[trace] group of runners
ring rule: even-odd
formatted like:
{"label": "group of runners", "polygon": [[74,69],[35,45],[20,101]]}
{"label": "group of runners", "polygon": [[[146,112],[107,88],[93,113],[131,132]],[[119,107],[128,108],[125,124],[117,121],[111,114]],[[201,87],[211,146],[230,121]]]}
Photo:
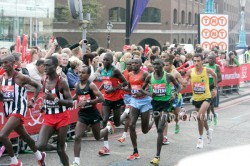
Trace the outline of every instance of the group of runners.
{"label": "group of runners", "polygon": [[[1,57],[2,62],[2,66],[5,72],[0,79],[1,91],[1,98],[4,104],[3,109],[8,120],[0,132],[0,141],[6,149],[11,159],[10,166],[21,166],[22,162],[18,160],[14,153],[11,142],[8,137],[13,130],[18,133],[34,153],[39,166],[46,166],[46,155],[45,151],[52,150],[57,150],[61,163],[65,166],[69,166],[70,162],[66,150],[66,141],[68,126],[70,123],[70,116],[68,108],[73,107],[73,100],[77,100],[79,110],[78,113],[78,120],[75,129],[74,154],[73,166],[77,166],[81,165],[80,159],[81,145],[81,141],[83,134],[90,126],[96,140],[104,139],[104,144],[98,152],[99,155],[110,155],[110,149],[108,139],[108,135],[115,132],[115,126],[125,125],[124,132],[118,141],[122,143],[126,140],[129,132],[133,148],[132,154],[127,157],[128,161],[140,158],[137,142],[136,123],[140,115],[141,118],[141,129],[144,134],[148,133],[154,123],[157,129],[157,150],[155,156],[149,163],[156,165],[160,164],[160,156],[162,145],[170,143],[167,137],[167,131],[172,112],[175,116],[175,134],[179,133],[180,129],[179,120],[179,115],[182,105],[182,97],[180,91],[186,87],[190,81],[193,93],[192,100],[194,106],[198,113],[197,115],[199,135],[197,143],[197,148],[203,148],[203,131],[205,127],[209,144],[212,140],[212,134],[213,130],[208,126],[206,112],[211,109],[212,113],[217,117],[210,105],[217,92],[218,82],[222,79],[217,79],[217,75],[221,77],[219,69],[215,63],[215,56],[209,55],[209,62],[205,67],[203,64],[204,58],[202,54],[194,54],[193,61],[195,66],[186,72],[186,79],[185,81],[173,65],[173,59],[169,58],[164,60],[157,57],[150,60],[154,70],[151,74],[142,67],[142,60],[135,57],[127,61],[126,70],[122,72],[113,66],[113,53],[107,52],[103,58],[103,68],[99,71],[102,78],[102,83],[101,87],[97,87],[94,83],[88,80],[91,73],[91,68],[85,65],[80,66],[79,73],[79,82],[75,88],[75,95],[72,97],[66,80],[57,74],[58,59],[52,56],[45,59],[44,64],[46,77],[44,78],[42,88],[28,77],[17,71],[13,68],[15,60],[11,53]],[[39,133],[38,141],[36,143],[30,136],[25,129],[23,125],[27,110],[27,107],[32,108],[41,89],[44,94],[44,104],[40,109],[44,114],[44,121]],[[35,89],[34,95],[30,101],[27,101],[27,96],[26,85],[32,85]],[[49,144],[48,141],[55,132],[58,134],[57,142],[57,146]],[[97,108],[97,103],[102,103],[102,116]],[[112,121],[109,119],[112,113]]]}

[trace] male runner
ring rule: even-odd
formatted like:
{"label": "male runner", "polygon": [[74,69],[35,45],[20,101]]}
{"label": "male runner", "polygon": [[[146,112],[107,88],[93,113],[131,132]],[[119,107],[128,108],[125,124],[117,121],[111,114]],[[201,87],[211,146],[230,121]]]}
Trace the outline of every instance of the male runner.
{"label": "male runner", "polygon": [[[162,60],[158,58],[153,61],[154,72],[147,76],[147,77],[145,82],[147,86],[149,84],[150,95],[152,96],[152,104],[154,113],[153,113],[158,135],[157,140],[157,151],[156,155],[153,160],[150,161],[151,165],[152,164],[158,165],[160,161],[160,155],[162,144],[163,136],[163,132],[164,128],[168,126],[167,120],[168,116],[168,112],[171,107],[172,101],[176,98],[179,93],[180,89],[180,85],[178,83],[172,75],[167,73],[163,70],[164,64]],[[175,90],[176,91],[172,92],[172,87],[171,82],[175,86]]]}
{"label": "male runner", "polygon": [[[115,126],[119,126],[120,124],[120,120],[121,112],[123,108],[124,104],[122,96],[122,92],[121,88],[127,85],[127,81],[126,80],[119,70],[112,65],[113,59],[113,54],[109,52],[104,55],[103,62],[104,68],[101,70],[101,74],[103,83],[100,88],[100,92],[104,87],[104,97],[105,101],[102,103],[103,123],[103,127],[106,127],[108,122],[111,111],[112,109],[113,111],[113,118]],[[109,146],[108,141],[108,135],[104,137],[104,144],[103,148],[99,151],[99,155],[103,155],[110,154]],[[108,123],[112,126],[114,124],[111,122]]]}
{"label": "male runner", "polygon": [[[188,83],[191,78],[191,84],[193,93],[192,100],[193,98],[193,103],[192,103],[195,107],[198,113],[197,117],[198,121],[199,136],[196,147],[199,149],[203,148],[203,130],[204,126],[207,131],[208,144],[209,143],[211,143],[212,139],[212,134],[213,130],[208,128],[207,119],[205,116],[206,112],[210,105],[211,99],[212,97],[216,96],[217,90],[216,92],[217,84],[217,77],[213,70],[203,67],[203,55],[198,53],[194,55],[194,60],[195,67],[187,71],[186,75],[187,81]],[[215,96],[212,96],[209,88],[209,74],[213,77],[214,81],[214,86],[213,95]]]}
{"label": "male runner", "polygon": [[[216,59],[215,55],[211,54],[207,57],[208,61],[208,64],[207,62],[206,67],[212,69],[217,75],[217,83],[221,82],[222,80],[221,72],[220,67],[220,66],[216,64]],[[210,127],[211,123],[210,112],[210,109],[212,113],[214,118],[214,125],[217,125],[217,121],[218,119],[217,115],[214,110],[214,104],[216,100],[216,95],[211,101],[210,106],[207,111],[208,120],[208,124]],[[210,91],[213,92],[214,86],[214,81],[212,76],[210,74],[209,76],[209,83]],[[218,91],[217,92],[218,94]],[[217,96],[218,98],[218,95]]]}
{"label": "male runner", "polygon": [[56,71],[58,64],[58,59],[53,56],[46,58],[44,64],[44,68],[47,75],[43,82],[44,100],[44,105],[41,111],[45,111],[44,121],[39,133],[38,144],[39,149],[46,150],[48,141],[55,131],[56,131],[58,135],[57,144],[57,152],[63,165],[65,166],[69,166],[69,159],[65,151],[65,143],[67,135],[68,125],[70,122],[70,116],[69,111],[66,109],[73,106],[73,102],[69,88],[67,83],[65,79],[58,75],[57,75]]}
{"label": "male runner", "polygon": [[[131,92],[132,91],[126,91],[126,87],[121,89],[124,89],[123,94],[124,101],[125,107],[125,109],[123,113],[120,118],[120,120],[121,124],[124,120],[125,121],[124,126],[124,130],[123,135],[117,140],[121,143],[124,143],[127,136],[127,132],[129,127],[129,116],[128,116],[130,108]],[[128,81],[129,76],[128,78],[129,72],[133,71],[132,70],[132,59],[131,59],[126,62],[126,68],[123,73],[124,76],[127,81]]]}
{"label": "male runner", "polygon": [[[45,166],[45,161],[46,153],[38,151],[34,141],[28,134],[23,124],[27,111],[27,107],[32,108],[36,99],[41,88],[37,83],[33,81],[28,77],[20,73],[13,68],[14,62],[15,64],[15,59],[13,55],[7,55],[9,54],[1,56],[2,66],[5,72],[0,79],[0,87],[1,99],[3,100],[4,104],[3,108],[5,115],[8,119],[7,123],[4,126],[0,132],[0,140],[5,147],[8,153],[11,158],[10,166],[21,166],[22,162],[15,157],[13,152],[12,144],[8,137],[13,130],[19,134],[21,138],[25,141],[34,153],[39,165]],[[29,103],[27,101],[27,92],[25,86],[30,85],[35,88],[34,95]]]}
{"label": "male runner", "polygon": [[131,98],[130,105],[129,122],[130,136],[131,140],[134,150],[133,154],[127,157],[128,160],[132,160],[140,158],[140,157],[137,146],[137,142],[136,125],[139,115],[141,115],[141,125],[142,131],[145,135],[150,130],[152,126],[154,121],[152,121],[150,125],[149,123],[150,115],[150,110],[152,110],[152,105],[150,104],[151,100],[151,97],[147,96],[141,92],[141,90],[145,90],[146,86],[144,82],[145,82],[145,80],[148,75],[148,73],[142,70],[141,69],[142,63],[141,59],[133,59],[132,64],[132,69],[133,71],[129,73],[129,87],[131,90],[132,97]]}
{"label": "male runner", "polygon": [[74,161],[72,166],[80,166],[80,160],[81,142],[83,133],[86,131],[88,126],[90,125],[92,129],[93,134],[96,140],[99,140],[105,136],[108,135],[108,130],[113,130],[110,125],[101,130],[100,127],[100,120],[102,119],[100,114],[98,110],[97,109],[96,104],[101,102],[105,100],[102,94],[93,82],[91,82],[88,80],[90,76],[91,72],[91,68],[87,66],[81,66],[78,73],[80,82],[76,85],[76,92],[74,97],[73,98],[74,100],[78,100],[78,108],[80,109],[78,113],[78,119],[75,130],[74,154]]}
{"label": "male runner", "polygon": [[[170,59],[166,59],[164,63],[164,68],[167,73],[172,74],[172,75],[177,81],[181,85],[181,90],[185,88],[183,79],[180,73],[175,69],[173,65],[173,61]],[[175,123],[176,121],[175,130],[175,134],[178,134],[180,130],[180,125],[178,124],[179,120],[179,115],[181,108],[183,99],[181,93],[178,93],[177,96],[172,104],[173,110],[174,108],[173,112],[175,116]],[[163,138],[163,143],[164,145],[166,141],[167,142],[169,143],[167,138],[166,135],[164,140]],[[172,90],[175,92],[176,90],[175,86],[172,86]],[[164,133],[165,136],[167,133],[167,128],[165,128]]]}

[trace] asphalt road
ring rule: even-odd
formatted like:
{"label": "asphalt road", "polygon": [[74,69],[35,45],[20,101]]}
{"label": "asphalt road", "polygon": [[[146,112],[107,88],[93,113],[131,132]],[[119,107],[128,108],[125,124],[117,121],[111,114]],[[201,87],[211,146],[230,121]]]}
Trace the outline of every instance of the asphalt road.
{"label": "asphalt road", "polygon": [[[233,146],[244,145],[250,144],[249,134],[250,136],[250,125],[249,121],[250,117],[250,113],[249,109],[250,103],[250,96],[246,96],[241,98],[235,99],[221,104],[217,111],[219,114],[219,118],[217,126],[210,126],[214,129],[213,140],[211,144],[206,144],[206,140],[203,149],[196,149],[196,143],[198,136],[198,131],[197,122],[193,120],[189,121],[181,122],[181,132],[178,134],[174,134],[174,123],[170,124],[169,135],[170,145],[165,145],[162,149],[160,166],[175,166],[178,162],[181,159],[188,156]],[[82,142],[81,165],[86,166],[148,166],[150,161],[154,157],[156,150],[156,142],[157,134],[154,126],[149,133],[145,135],[141,131],[138,126],[137,132],[138,134],[138,148],[141,158],[133,161],[127,161],[126,157],[132,153],[133,148],[129,136],[124,144],[120,144],[117,140],[122,133],[118,133],[111,135],[109,143],[111,150],[111,155],[101,157],[97,155],[99,148],[103,145],[103,141],[95,141],[91,138],[85,138]],[[35,158],[33,154],[22,154],[18,156],[23,162],[24,166],[33,166],[37,165]],[[58,156],[56,152],[51,152],[47,154],[46,162],[48,166],[57,166],[61,165]],[[73,142],[68,142],[68,147],[67,151],[71,163],[73,160]],[[9,157],[2,157],[0,160],[0,164],[9,163]],[[212,160],[210,157],[208,160]]]}

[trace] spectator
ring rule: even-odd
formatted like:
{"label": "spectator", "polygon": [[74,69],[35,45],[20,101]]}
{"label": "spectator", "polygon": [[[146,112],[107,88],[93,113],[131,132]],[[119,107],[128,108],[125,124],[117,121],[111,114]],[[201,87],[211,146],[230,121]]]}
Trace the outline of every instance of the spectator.
{"label": "spectator", "polygon": [[30,63],[37,61],[39,58],[38,54],[36,49],[31,49],[30,54]]}
{"label": "spectator", "polygon": [[64,72],[65,75],[67,75],[68,69],[67,64],[68,66],[69,60],[69,55],[65,53],[63,53],[61,54],[61,58],[60,67],[61,67],[63,72]]}
{"label": "spectator", "polygon": [[100,74],[99,73],[99,69],[98,71],[99,67],[96,71],[95,73],[93,64],[94,54],[90,53],[88,53],[87,55],[86,53],[83,57],[83,62],[85,65],[90,67],[91,69],[91,73],[89,79],[90,81],[94,81]]}
{"label": "spectator", "polygon": [[[37,60],[35,64],[33,63],[27,64],[27,66],[26,66],[29,73],[30,77],[31,78],[37,83],[41,86],[42,86],[42,82],[44,74],[44,59],[41,59]],[[34,88],[30,87],[28,87],[28,90],[32,91],[36,90]]]}
{"label": "spectator", "polygon": [[220,55],[221,63],[222,61],[223,66],[228,66],[228,62],[227,59],[226,54],[223,50]]}
{"label": "spectator", "polygon": [[29,75],[29,73],[26,67],[26,63],[23,63],[22,65],[21,58],[20,60],[21,54],[19,53],[14,53],[11,55],[13,55],[15,59],[15,63],[16,67],[15,70],[22,73],[22,74],[30,76]]}
{"label": "spectator", "polygon": [[3,55],[10,53],[9,52],[7,48],[3,47],[1,48],[0,49],[0,57]]}
{"label": "spectator", "polygon": [[16,52],[15,51],[16,44],[12,45],[10,47],[10,52],[12,53]]}
{"label": "spectator", "polygon": [[233,51],[230,51],[228,56],[229,56],[228,62],[228,66],[234,67],[239,66],[239,63]]}
{"label": "spectator", "polygon": [[104,47],[99,47],[97,50],[97,54],[100,56],[102,53],[106,53],[106,49],[102,48]]}
{"label": "spectator", "polygon": [[250,46],[248,46],[247,50],[244,55],[244,63],[250,63]]}
{"label": "spectator", "polygon": [[175,58],[173,64],[175,67],[176,68],[180,67],[183,63],[180,57],[180,55],[177,51],[174,55],[175,55]]}
{"label": "spectator", "polygon": [[81,47],[77,46],[79,47],[74,48],[72,51],[72,56],[74,56],[81,60],[83,59],[83,55]]}
{"label": "spectator", "polygon": [[70,58],[72,54],[72,51],[68,48],[63,48],[61,52],[64,53],[65,53],[70,56],[68,57]]}
{"label": "spectator", "polygon": [[79,66],[83,65],[82,64],[82,62],[78,59],[72,59],[74,60],[70,61],[70,68],[68,69],[67,76],[68,80],[69,88],[75,88],[75,85],[78,83],[79,79],[78,73],[79,69]]}

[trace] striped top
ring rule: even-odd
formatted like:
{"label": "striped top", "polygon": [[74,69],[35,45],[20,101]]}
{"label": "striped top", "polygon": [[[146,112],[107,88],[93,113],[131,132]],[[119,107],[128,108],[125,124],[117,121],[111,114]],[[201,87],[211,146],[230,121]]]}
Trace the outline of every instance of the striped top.
{"label": "striped top", "polygon": [[[66,106],[61,106],[57,103],[54,103],[56,102],[49,100],[45,100],[44,98],[45,113],[48,114],[55,114],[62,113],[67,110]],[[43,92],[47,92],[47,91],[51,92],[54,97],[58,97],[60,99],[64,100],[65,98],[63,94],[61,92],[60,94],[59,84],[58,84],[60,80],[60,76],[58,76],[56,84],[54,88],[50,89],[46,89],[45,87],[47,79],[47,76],[45,79],[43,86]]]}
{"label": "striped top", "polygon": [[4,76],[2,77],[1,84],[1,90],[3,95],[4,111],[6,117],[10,116],[12,114],[20,114],[25,117],[26,116],[27,106],[27,93],[26,88],[15,83],[15,77],[17,74],[17,72],[15,71],[12,77],[8,79],[5,79]]}

